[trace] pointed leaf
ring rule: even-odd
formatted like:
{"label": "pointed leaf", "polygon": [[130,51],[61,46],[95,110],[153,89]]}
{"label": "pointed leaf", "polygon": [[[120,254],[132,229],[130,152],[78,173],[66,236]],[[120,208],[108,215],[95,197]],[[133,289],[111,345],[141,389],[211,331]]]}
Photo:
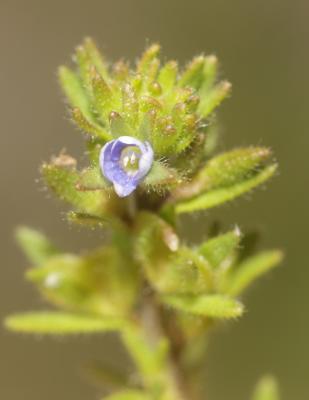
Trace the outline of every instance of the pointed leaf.
{"label": "pointed leaf", "polygon": [[50,257],[55,255],[59,252],[50,241],[40,232],[30,228],[23,226],[17,229],[16,233],[16,237],[19,244],[27,256],[30,261],[34,265],[38,265],[46,261]]}
{"label": "pointed leaf", "polygon": [[197,89],[200,87],[203,81],[203,72],[205,60],[205,56],[198,56],[191,61],[181,76],[178,83],[179,86],[184,87],[188,86]]}
{"label": "pointed leaf", "polygon": [[203,71],[203,82],[200,90],[199,93],[202,99],[209,94],[209,91],[212,87],[215,82],[218,70],[218,60],[216,56],[215,55],[212,55],[205,57],[205,59]]}
{"label": "pointed leaf", "polygon": [[76,189],[80,178],[80,176],[75,167],[75,160],[65,155],[61,155],[57,158],[55,158],[51,164],[43,164],[41,171],[43,177],[46,183],[59,197],[61,199],[71,204],[80,211],[98,216],[102,216],[104,213],[104,204],[107,200],[103,191],[87,191],[83,192]]}
{"label": "pointed leaf", "polygon": [[96,123],[89,120],[87,118],[81,111],[79,108],[74,108],[72,111],[72,115],[73,119],[78,126],[86,133],[97,136],[99,138],[105,140],[103,141],[108,141],[112,138],[110,134],[102,127]]}
{"label": "pointed leaf", "polygon": [[184,185],[173,193],[173,197],[177,199],[187,198],[199,195],[200,193],[223,187],[229,187],[253,176],[265,165],[271,154],[270,150],[268,148],[258,147],[250,147],[246,148],[239,148],[219,155],[213,158],[203,167],[199,171],[190,183]]}
{"label": "pointed leaf", "polygon": [[244,310],[243,305],[239,302],[231,298],[221,295],[200,295],[196,296],[190,295],[166,295],[161,298],[165,304],[184,312],[196,315],[219,319],[226,319],[235,318],[241,316]]}
{"label": "pointed leaf", "polygon": [[48,334],[59,335],[72,334],[93,333],[120,330],[125,327],[125,321],[115,318],[101,318],[69,313],[52,311],[42,311],[40,312],[30,312],[22,314],[18,314],[7,317],[5,321],[5,326],[10,330],[23,333]]}
{"label": "pointed leaf", "polygon": [[94,68],[91,72],[91,83],[94,100],[94,105],[98,113],[107,123],[108,117],[112,109],[115,105],[113,94],[110,88],[106,82],[98,72]]}
{"label": "pointed leaf", "polygon": [[202,98],[198,108],[198,113],[204,118],[208,117],[221,103],[230,93],[231,91],[231,85],[228,81],[224,81],[219,83],[209,92],[207,96],[205,96]]}
{"label": "pointed leaf", "polygon": [[176,204],[176,213],[182,213],[193,212],[199,210],[205,210],[214,207],[231,200],[251,190],[257,186],[263,183],[273,176],[277,168],[277,164],[274,164],[266,167],[257,174],[251,178],[243,181],[243,182],[224,188],[215,189],[190,200],[189,200]]}
{"label": "pointed leaf", "polygon": [[70,103],[72,107],[80,109],[83,114],[92,122],[92,115],[90,111],[90,105],[89,100],[85,91],[84,90],[79,78],[76,73],[64,66],[59,68],[59,77],[61,86]]}
{"label": "pointed leaf", "polygon": [[176,82],[178,70],[178,66],[176,61],[170,61],[163,66],[159,72],[158,81],[162,88],[163,93],[167,93],[171,91],[173,88]]}
{"label": "pointed leaf", "polygon": [[150,66],[152,62],[156,57],[158,54],[160,50],[160,46],[157,44],[153,44],[146,49],[138,63],[137,67],[137,71],[141,74],[146,75],[148,75],[149,69]]}
{"label": "pointed leaf", "polygon": [[88,37],[84,39],[83,45],[88,56],[91,61],[91,64],[94,65],[99,74],[104,78],[102,79],[107,79],[109,78],[108,67],[102,55],[98,49],[93,39]]}
{"label": "pointed leaf", "polygon": [[202,170],[198,174],[197,180],[202,180],[204,184],[204,189],[209,190],[214,188],[230,186],[252,176],[257,172],[259,167],[263,166],[269,158],[271,154],[270,149],[261,147],[249,147],[247,148],[240,148],[219,155],[210,160]]}
{"label": "pointed leaf", "polygon": [[159,191],[162,190],[168,190],[174,186],[179,184],[182,182],[182,178],[180,177],[175,169],[169,167],[163,163],[159,161],[155,160],[150,171],[144,180],[142,186],[147,190]]}
{"label": "pointed leaf", "polygon": [[282,251],[277,250],[272,251],[265,251],[260,253],[245,260],[238,266],[228,282],[227,293],[233,296],[237,296],[247,288],[251,284],[257,279],[273,268],[277,266],[281,261],[283,257]]}
{"label": "pointed leaf", "polygon": [[201,255],[207,259],[210,264],[213,268],[218,268],[235,250],[238,246],[241,238],[241,234],[238,228],[230,232],[218,236],[208,240],[200,246],[198,250]]}

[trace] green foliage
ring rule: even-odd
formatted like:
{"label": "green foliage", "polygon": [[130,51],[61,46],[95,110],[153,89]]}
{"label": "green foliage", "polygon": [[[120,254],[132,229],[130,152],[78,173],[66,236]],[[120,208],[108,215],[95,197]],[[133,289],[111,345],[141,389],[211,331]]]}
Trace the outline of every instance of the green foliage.
{"label": "green foliage", "polygon": [[17,314],[6,318],[5,323],[7,328],[13,331],[25,333],[46,334],[59,335],[72,334],[91,333],[111,331],[122,329],[125,325],[124,321],[116,318],[100,318],[87,315],[77,314],[73,314],[62,312],[42,311],[40,312],[29,312],[22,314]]}
{"label": "green foliage", "polygon": [[205,193],[195,198],[186,201],[180,202],[176,205],[176,213],[188,213],[200,210],[205,210],[222,204],[226,202],[230,201],[239,196],[245,193],[250,191],[257,186],[263,183],[273,176],[277,168],[276,163],[267,167],[251,178],[245,180],[240,183],[231,186],[215,189]]}
{"label": "green foliage", "polygon": [[69,254],[62,254],[51,257],[38,268],[30,269],[27,273],[27,278],[38,286],[42,294],[50,301],[57,306],[76,311],[90,312],[101,315],[119,315],[128,312],[134,303],[138,286],[138,278],[136,268],[133,261],[116,246],[105,246],[82,256],[78,256]]}
{"label": "green foliage", "polygon": [[[179,214],[206,210],[235,199],[264,183],[276,173],[277,166],[268,147],[239,148],[213,156],[218,140],[219,128],[215,112],[220,103],[230,95],[231,84],[218,80],[219,70],[217,58],[213,55],[196,57],[182,70],[175,61],[160,62],[160,45],[150,45],[138,60],[134,68],[122,60],[113,64],[107,63],[91,38],[87,38],[76,49],[73,59],[74,67],[59,67],[59,81],[67,99],[71,119],[85,135],[88,162],[79,169],[75,159],[63,153],[41,166],[42,181],[59,198],[69,204],[68,220],[88,227],[108,227],[110,231],[105,243],[95,249],[74,255],[57,249],[40,233],[24,226],[18,229],[16,238],[32,264],[25,276],[57,310],[18,314],[7,318],[5,324],[8,329],[18,332],[45,334],[67,334],[118,331],[139,372],[133,383],[127,379],[122,382],[121,391],[106,398],[112,400],[185,400],[191,398],[191,390],[204,358],[209,329],[221,321],[243,316],[245,306],[236,298],[256,280],[277,265],[282,259],[281,251],[273,250],[253,254],[248,239],[237,227],[225,233],[221,232],[194,246],[187,243],[177,232]],[[134,193],[127,198],[119,198],[101,170],[99,155],[103,145],[122,136],[131,136],[149,144],[155,153],[152,165]],[[277,386],[271,378],[264,378],[256,389],[253,400],[278,400]]]}
{"label": "green foliage", "polygon": [[104,210],[103,206],[105,198],[105,193],[102,191],[85,191],[79,190],[79,186],[80,176],[76,168],[75,160],[68,156],[64,155],[61,155],[57,158],[52,160],[52,163],[48,164],[43,164],[41,171],[44,180],[49,187],[63,200],[74,206],[77,210],[98,216],[102,216],[104,214]]}
{"label": "green foliage", "polygon": [[207,262],[200,257],[194,250],[180,244],[179,239],[172,227],[162,220],[154,215],[147,213],[142,213],[138,221],[138,226],[136,248],[136,254],[139,260],[142,264],[147,278],[158,291],[164,293],[199,293],[209,289],[212,285],[212,276]]}
{"label": "green foliage", "polygon": [[254,281],[258,278],[266,273],[270,270],[278,265],[281,261],[283,257],[282,251],[277,250],[272,251],[265,251],[258,254],[249,258],[244,260],[233,272],[228,285],[227,290],[231,295],[236,296],[242,292]]}
{"label": "green foliage", "polygon": [[145,340],[144,334],[138,327],[130,326],[130,328],[125,330],[122,335],[124,343],[130,350],[131,355],[143,377],[149,382],[155,381],[158,375],[161,375],[164,369],[169,348],[168,347],[169,345],[166,338],[162,337],[159,341],[155,340],[150,342],[147,338]]}
{"label": "green foliage", "polygon": [[234,254],[238,247],[241,237],[241,233],[237,227],[232,231],[215,237],[201,244],[198,250],[201,255],[206,258],[206,259],[213,268],[227,267],[227,262],[230,257]]}
{"label": "green foliage", "polygon": [[274,378],[270,376],[265,376],[265,377],[261,379],[256,388],[254,394],[252,398],[252,400],[278,400],[280,399],[278,386]]}
{"label": "green foliage", "polygon": [[16,238],[19,244],[27,256],[31,263],[35,265],[39,265],[44,262],[50,257],[55,255],[59,252],[56,248],[42,233],[30,228],[24,226],[20,226],[16,231]]}
{"label": "green foliage", "polygon": [[195,315],[213,318],[224,319],[229,319],[238,317],[242,315],[244,310],[243,305],[239,302],[231,298],[225,296],[219,295],[202,295],[198,296],[182,295],[167,295],[162,297],[164,303],[181,311],[194,314]]}

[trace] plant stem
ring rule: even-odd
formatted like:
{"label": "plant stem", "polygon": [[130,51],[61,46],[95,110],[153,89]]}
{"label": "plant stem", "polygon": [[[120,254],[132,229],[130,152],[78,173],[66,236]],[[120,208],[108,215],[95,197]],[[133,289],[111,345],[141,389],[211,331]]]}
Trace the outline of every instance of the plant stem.
{"label": "plant stem", "polygon": [[[145,387],[156,392],[158,387],[160,393],[158,397],[163,400],[193,400],[193,398],[189,393],[188,387],[184,376],[177,359],[174,355],[173,348],[173,340],[165,330],[160,308],[151,289],[146,282],[140,310],[137,320],[131,331],[123,335],[123,340],[129,353],[136,364],[142,378]],[[127,207],[129,216],[131,220],[135,219],[138,209],[135,195],[128,196]]]}
{"label": "plant stem", "polygon": [[148,388],[156,388],[160,387],[160,399],[165,400],[192,400],[185,378],[178,363],[171,350],[173,345],[172,341],[164,331],[159,307],[156,303],[152,294],[147,293],[144,298],[138,321],[139,329],[133,338],[132,334],[124,336],[124,341],[128,350],[135,362],[143,379],[144,385]]}

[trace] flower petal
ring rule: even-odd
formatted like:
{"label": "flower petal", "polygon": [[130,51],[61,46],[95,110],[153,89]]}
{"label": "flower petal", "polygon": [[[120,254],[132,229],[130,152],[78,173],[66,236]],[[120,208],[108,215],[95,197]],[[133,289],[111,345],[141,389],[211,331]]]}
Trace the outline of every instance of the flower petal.
{"label": "flower petal", "polygon": [[[143,143],[137,139],[129,136],[122,136],[117,139],[111,141],[104,145],[101,151],[99,160],[101,169],[103,174],[108,180],[114,184],[115,191],[119,197],[125,197],[132,193],[137,187],[140,182],[148,173],[152,165],[154,154],[151,145],[147,142]],[[138,147],[140,153],[138,165],[138,170],[129,173],[121,164],[121,158],[123,150],[129,146]]]}

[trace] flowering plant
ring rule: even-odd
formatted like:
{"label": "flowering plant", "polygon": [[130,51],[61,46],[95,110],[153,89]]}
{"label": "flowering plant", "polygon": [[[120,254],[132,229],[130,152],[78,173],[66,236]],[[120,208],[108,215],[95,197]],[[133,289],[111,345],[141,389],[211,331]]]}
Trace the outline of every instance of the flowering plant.
{"label": "flowering plant", "polygon": [[[174,60],[162,65],[158,57],[160,48],[157,44],[148,47],[133,69],[122,59],[111,66],[106,62],[91,39],[87,39],[75,50],[76,71],[64,66],[59,69],[60,83],[67,98],[72,119],[85,135],[89,166],[79,170],[75,158],[63,153],[41,166],[41,173],[45,183],[59,197],[74,208],[66,215],[70,222],[111,230],[110,242],[84,254],[70,254],[58,249],[41,233],[25,227],[19,228],[17,237],[33,266],[25,276],[37,286],[44,298],[57,308],[53,311],[28,312],[7,317],[6,326],[13,331],[60,335],[112,331],[119,333],[138,370],[138,380],[122,379],[123,386],[105,398],[112,400],[189,400],[202,398],[199,370],[205,356],[207,334],[221,320],[238,318],[244,313],[244,307],[239,298],[252,282],[278,264],[282,256],[279,250],[270,250],[254,254],[246,247],[247,237],[237,229],[214,235],[196,246],[188,246],[177,232],[179,216],[213,208],[248,192],[273,176],[277,167],[268,148],[260,147],[239,148],[213,156],[217,144],[218,128],[215,115],[216,108],[230,93],[231,84],[218,81],[218,64],[215,56],[198,56],[181,71]],[[256,389],[254,400],[277,400],[277,388],[272,378],[264,378]]]}

